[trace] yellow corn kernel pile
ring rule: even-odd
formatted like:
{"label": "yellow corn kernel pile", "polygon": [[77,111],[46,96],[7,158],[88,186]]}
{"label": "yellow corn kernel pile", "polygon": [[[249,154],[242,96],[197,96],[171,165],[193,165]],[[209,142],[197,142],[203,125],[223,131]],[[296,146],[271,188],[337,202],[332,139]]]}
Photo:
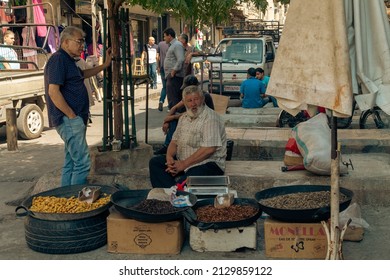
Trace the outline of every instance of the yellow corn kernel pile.
{"label": "yellow corn kernel pile", "polygon": [[91,204],[79,200],[77,197],[73,196],[69,198],[65,198],[50,196],[38,196],[33,198],[32,205],[29,210],[36,212],[49,213],[77,213],[90,211],[96,209],[105,205],[110,202],[110,195],[103,194],[103,196]]}

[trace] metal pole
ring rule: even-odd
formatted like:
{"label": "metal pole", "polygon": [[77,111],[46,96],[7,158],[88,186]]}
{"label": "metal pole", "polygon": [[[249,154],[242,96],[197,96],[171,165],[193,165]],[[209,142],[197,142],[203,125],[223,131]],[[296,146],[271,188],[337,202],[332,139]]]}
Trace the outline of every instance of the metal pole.
{"label": "metal pole", "polygon": [[219,86],[220,90],[220,95],[222,95],[222,85],[223,87],[222,83],[223,85],[222,70],[222,62],[220,62],[219,76],[220,80],[220,88]]}
{"label": "metal pole", "polygon": [[[103,143],[102,150],[105,151],[107,150],[108,130],[108,119],[107,112],[108,114],[107,107],[107,84],[106,75],[107,71],[106,68],[103,72],[103,124]],[[106,52],[107,34],[107,11],[105,8],[103,11],[103,22],[102,20],[103,28],[102,36],[103,44],[103,55],[104,57]]]}
{"label": "metal pole", "polygon": [[130,148],[129,133],[128,107],[128,88],[127,65],[127,51],[126,53],[128,38],[126,30],[126,26],[127,20],[125,14],[125,9],[121,9],[120,14],[121,21],[122,39],[121,45],[122,53],[122,64],[123,86],[124,108],[124,122],[125,128],[124,126],[125,132],[124,147],[126,148]]}
{"label": "metal pole", "polygon": [[147,76],[146,95],[146,102],[145,121],[145,142],[147,145],[148,141],[148,112],[149,106],[148,108],[149,101],[149,97],[148,99],[149,93],[150,74],[149,71],[149,58],[148,47],[146,43],[144,46],[146,52],[147,66]]}
{"label": "metal pole", "polygon": [[212,62],[208,62],[210,63],[209,74],[209,93],[213,93],[213,76],[212,78],[213,72],[213,64]]}
{"label": "metal pole", "polygon": [[[137,132],[135,122],[134,96],[134,87],[133,76],[132,71],[133,71],[132,67],[131,50],[131,43],[132,45],[131,38],[132,38],[131,33],[132,32],[131,28],[131,24],[129,12],[129,9],[126,9],[126,19],[128,20],[126,26],[128,36],[127,47],[126,52],[127,50],[128,70],[128,77],[130,85],[130,97],[129,95],[131,114],[131,134],[130,141],[134,141],[134,148],[135,147],[138,146],[137,139]],[[132,148],[133,146],[130,142],[130,148]],[[127,126],[129,126],[129,123],[127,123]]]}
{"label": "metal pole", "polygon": [[[91,4],[92,20],[92,46],[93,53],[91,54],[97,57],[97,52],[96,47],[97,43],[96,32],[96,0],[91,0]],[[90,53],[89,55],[91,55]]]}

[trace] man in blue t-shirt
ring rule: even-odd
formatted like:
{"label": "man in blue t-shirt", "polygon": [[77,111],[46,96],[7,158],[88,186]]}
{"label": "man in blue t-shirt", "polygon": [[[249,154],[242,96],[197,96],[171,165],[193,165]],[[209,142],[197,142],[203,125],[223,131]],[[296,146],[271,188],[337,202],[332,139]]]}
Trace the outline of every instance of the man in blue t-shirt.
{"label": "man in blue t-shirt", "polygon": [[[268,76],[266,76],[263,69],[259,67],[260,68],[256,68],[256,78],[261,81],[265,84],[265,85],[266,90],[270,79],[270,77]],[[264,99],[269,101],[267,102],[272,102],[274,107],[278,107],[276,98],[272,96],[268,95],[264,95],[266,96],[268,96]]]}
{"label": "man in blue t-shirt", "polygon": [[46,65],[44,71],[45,95],[48,109],[49,127],[55,127],[65,144],[65,156],[61,181],[61,186],[65,186],[82,184],[86,184],[90,168],[90,160],[89,149],[86,140],[86,130],[89,112],[89,104],[88,93],[84,83],[84,79],[94,76],[103,70],[111,64],[111,49],[108,48],[106,54],[106,61],[101,65],[91,68],[83,70],[77,67],[75,58],[79,58],[84,47],[85,39],[84,40],[85,33],[77,27],[69,26],[62,31],[60,38],[61,48],[51,56]]}
{"label": "man in blue t-shirt", "polygon": [[263,100],[262,96],[265,92],[265,84],[256,78],[256,70],[253,68],[249,68],[247,71],[247,79],[243,81],[240,87],[240,97],[242,101],[242,108],[260,108],[264,106],[268,102]]}

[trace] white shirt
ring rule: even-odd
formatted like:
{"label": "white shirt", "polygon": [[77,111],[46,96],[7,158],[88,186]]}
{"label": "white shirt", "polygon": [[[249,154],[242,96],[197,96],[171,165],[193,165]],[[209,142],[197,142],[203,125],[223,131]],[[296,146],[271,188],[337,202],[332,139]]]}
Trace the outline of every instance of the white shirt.
{"label": "white shirt", "polygon": [[148,50],[149,64],[154,63],[158,62],[157,61],[157,45],[153,45],[151,46],[148,44],[147,46]]}
{"label": "white shirt", "polygon": [[[18,59],[18,57],[16,51],[10,47],[4,47],[5,43],[4,45],[0,45],[0,59],[10,61],[8,60],[13,60],[17,61]],[[20,64],[18,63],[12,63],[8,62],[8,63],[12,70],[13,69],[20,69]]]}

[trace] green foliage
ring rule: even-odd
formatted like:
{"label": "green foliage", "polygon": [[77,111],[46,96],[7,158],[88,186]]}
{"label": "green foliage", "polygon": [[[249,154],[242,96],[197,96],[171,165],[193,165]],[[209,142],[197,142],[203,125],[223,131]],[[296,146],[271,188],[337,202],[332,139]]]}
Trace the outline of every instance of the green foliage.
{"label": "green foliage", "polygon": [[284,5],[289,4],[290,4],[290,0],[278,0],[275,2],[279,2]]}
{"label": "green foliage", "polygon": [[13,5],[17,6],[26,5],[27,4],[27,0],[14,0],[13,3]]}
{"label": "green foliage", "polygon": [[264,13],[265,13],[268,6],[268,4],[267,0],[249,0],[250,2],[254,3],[256,7],[262,11]]}
{"label": "green foliage", "polygon": [[[169,13],[174,17],[178,19],[184,19],[185,21],[193,26],[219,24],[226,22],[230,19],[230,13],[231,9],[236,7],[238,1],[234,0],[126,0],[126,2],[132,5],[139,5],[146,9],[147,9],[159,14]],[[254,3],[258,9],[265,13],[268,6],[267,0],[241,0],[241,2]],[[282,4],[289,4],[290,0],[275,0],[275,2],[279,2]]]}
{"label": "green foliage", "polygon": [[236,0],[126,0],[126,2],[133,5],[137,4],[144,8],[161,14],[169,12],[173,17],[185,19],[187,21],[192,24],[202,24],[209,25],[213,23],[216,24],[221,23],[229,19],[230,11],[236,4]]}

